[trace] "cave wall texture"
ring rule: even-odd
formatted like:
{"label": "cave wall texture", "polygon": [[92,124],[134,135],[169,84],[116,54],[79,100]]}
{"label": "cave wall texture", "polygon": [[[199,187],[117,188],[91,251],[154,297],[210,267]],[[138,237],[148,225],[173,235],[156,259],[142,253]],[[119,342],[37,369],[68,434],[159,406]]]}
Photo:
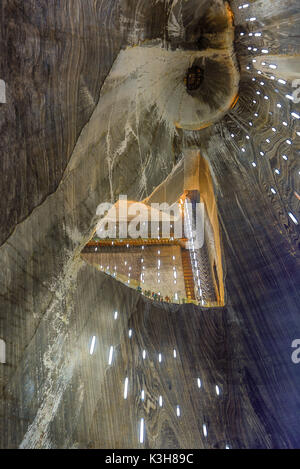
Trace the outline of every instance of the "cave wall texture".
{"label": "cave wall texture", "polygon": [[[6,341],[6,364],[0,364],[0,448],[139,448],[139,421],[144,416],[146,432],[143,448],[299,448],[300,366],[291,361],[291,342],[300,336],[299,226],[292,222],[289,211],[299,219],[299,125],[290,112],[299,112],[299,106],[285,97],[293,92],[292,81],[300,77],[299,54],[300,5],[297,0],[251,1],[248,8],[238,9],[242,2],[230,2],[234,17],[234,41],[231,45],[231,29],[218,20],[224,2],[202,0],[25,0],[2,0],[0,9],[1,45],[0,78],[6,82],[6,104],[0,104],[1,200],[0,338]],[[226,307],[209,309],[188,305],[156,304],[101,273],[81,260],[80,253],[95,229],[97,205],[104,201],[116,201],[120,193],[136,201],[146,198],[173,171],[189,149],[198,150],[209,163],[214,183],[222,236],[226,297]],[[205,97],[184,95],[181,87],[189,62],[202,56],[195,45],[200,31],[208,50],[205,61],[208,83]],[[214,116],[211,126],[196,131],[193,104],[196,99],[203,111],[198,126],[205,124],[207,112]],[[225,113],[215,114],[216,104],[228,103],[238,88],[239,102]],[[124,377],[130,378],[128,399],[123,398]],[[91,336],[96,335],[95,355],[88,355]],[[110,345],[114,346],[113,365],[107,365]],[[262,65],[262,61],[279,64],[276,71]],[[180,405],[181,417],[176,416],[176,405]],[[261,54],[262,47],[270,50],[268,55]],[[119,312],[118,321],[112,318],[115,310]],[[145,390],[145,401],[140,400],[141,390]],[[142,360],[142,349],[147,351],[146,359]],[[248,35],[260,31],[262,36]]]}

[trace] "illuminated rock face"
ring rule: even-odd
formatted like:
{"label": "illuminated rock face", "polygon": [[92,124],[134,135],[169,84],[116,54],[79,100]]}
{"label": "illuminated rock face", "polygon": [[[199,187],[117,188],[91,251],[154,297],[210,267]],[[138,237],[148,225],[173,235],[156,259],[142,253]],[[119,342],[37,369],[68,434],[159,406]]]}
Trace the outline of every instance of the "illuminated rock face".
{"label": "illuminated rock face", "polygon": [[[174,127],[190,130],[197,130],[212,124],[220,119],[226,113],[237,97],[239,80],[232,43],[224,50],[213,49],[205,50],[167,50],[163,48],[163,42],[153,44],[149,43],[144,46],[137,46],[121,51],[104,86],[103,92],[108,103],[114,102],[114,106],[110,117],[113,123],[123,111],[125,121],[127,121],[129,129],[134,126],[131,115],[134,116],[136,111],[140,112],[144,108],[153,108],[157,120],[163,122],[170,132],[174,133]],[[200,86],[193,90],[189,90],[187,86],[187,77],[188,71],[192,65],[201,67],[203,71],[203,79]],[[233,42],[233,27],[230,35]],[[103,113],[103,108],[100,102],[100,108]]]}
{"label": "illuminated rock face", "polygon": [[[299,106],[297,102],[299,5],[296,1],[232,3],[235,31],[229,26],[230,14],[221,1],[92,1],[52,2],[28,0],[19,8],[19,2],[3,1],[1,25],[6,45],[0,79],[5,82],[5,103],[0,104],[2,182],[1,217],[0,338],[5,342],[5,363],[0,363],[1,447],[35,448],[139,448],[140,418],[145,418],[144,447],[157,448],[265,448],[291,448],[300,445],[298,365],[292,359],[292,342],[300,337],[299,302]],[[107,277],[79,257],[97,225],[96,209],[101,201],[115,202],[120,194],[127,194],[130,200],[147,200],[171,173],[175,177],[173,187],[165,187],[169,198],[177,192],[176,177],[188,151],[197,151],[207,163],[212,180],[216,204],[208,204],[214,230],[218,219],[222,264],[225,278],[224,307],[207,309],[192,305],[157,304]],[[189,67],[198,62],[209,78],[197,90],[187,92],[184,81]],[[231,105],[239,81],[239,100]],[[128,377],[128,396],[124,400],[124,385]],[[197,131],[211,121],[213,125]],[[236,72],[236,58],[241,76]],[[90,347],[95,336],[93,354]],[[161,70],[171,77],[160,76]]]}

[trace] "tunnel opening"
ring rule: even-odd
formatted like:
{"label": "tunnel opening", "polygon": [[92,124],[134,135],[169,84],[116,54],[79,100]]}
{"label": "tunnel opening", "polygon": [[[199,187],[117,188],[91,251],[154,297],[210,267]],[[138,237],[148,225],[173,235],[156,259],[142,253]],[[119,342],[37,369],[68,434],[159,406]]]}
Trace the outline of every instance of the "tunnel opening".
{"label": "tunnel opening", "polygon": [[197,65],[193,65],[193,66],[189,68],[186,75],[185,80],[186,87],[188,91],[194,91],[199,89],[203,81],[204,77],[204,73],[202,69],[198,66]]}
{"label": "tunnel opening", "polygon": [[224,293],[222,263],[216,205],[209,166],[197,151],[185,155],[183,170],[176,178],[176,187],[174,177],[167,178],[147,199],[141,202],[129,200],[123,196],[107,210],[107,204],[98,212],[101,216],[92,238],[84,248],[81,255],[84,260],[102,272],[153,301],[181,304],[190,303],[204,307],[213,307],[224,306]]}

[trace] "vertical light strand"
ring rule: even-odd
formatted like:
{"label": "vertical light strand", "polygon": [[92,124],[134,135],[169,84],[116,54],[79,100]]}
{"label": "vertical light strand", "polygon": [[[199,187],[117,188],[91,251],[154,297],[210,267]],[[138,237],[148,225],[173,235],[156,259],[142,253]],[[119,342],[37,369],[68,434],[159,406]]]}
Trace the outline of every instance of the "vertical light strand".
{"label": "vertical light strand", "polygon": [[114,349],[112,345],[110,348],[109,354],[109,358],[108,363],[110,366],[112,363],[113,357],[113,353]]}
{"label": "vertical light strand", "polygon": [[89,350],[90,355],[93,355],[95,347],[96,339],[95,335],[94,337],[93,335],[90,347],[90,352]]}
{"label": "vertical light strand", "polygon": [[125,378],[124,387],[124,399],[126,400],[128,396],[128,377]]}
{"label": "vertical light strand", "polygon": [[140,423],[140,429],[139,440],[140,444],[143,444],[144,442],[144,437],[145,429],[144,418],[141,418]]}

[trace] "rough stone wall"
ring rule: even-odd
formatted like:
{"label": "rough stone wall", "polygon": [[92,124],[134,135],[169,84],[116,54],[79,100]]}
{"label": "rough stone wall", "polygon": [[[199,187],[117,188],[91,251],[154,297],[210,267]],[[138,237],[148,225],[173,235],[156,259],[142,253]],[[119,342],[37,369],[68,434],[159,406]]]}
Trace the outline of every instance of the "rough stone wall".
{"label": "rough stone wall", "polygon": [[[40,448],[65,447],[138,447],[138,418],[146,417],[146,447],[224,447],[226,443],[233,447],[299,447],[300,431],[298,419],[300,370],[291,360],[291,341],[300,337],[299,314],[299,227],[292,223],[286,212],[299,213],[299,200],[293,194],[299,190],[299,180],[295,176],[299,146],[294,123],[282,89],[277,93],[273,84],[265,78],[269,102],[257,96],[260,118],[251,129],[247,124],[255,111],[250,104],[254,94],[251,72],[245,70],[248,60],[247,44],[237,38],[236,46],[242,72],[239,103],[219,124],[200,132],[178,131],[173,135],[168,132],[164,122],[158,121],[155,109],[140,108],[137,121],[142,124],[130,129],[132,139],[124,152],[118,151],[126,133],[124,114],[133,108],[127,95],[122,113],[114,119],[111,129],[112,154],[117,155],[116,164],[110,174],[106,148],[108,105],[102,84],[122,45],[140,38],[167,40],[161,22],[165,21],[170,2],[83,2],[38,2],[34,2],[3,2],[2,37],[12,49],[1,72],[8,85],[8,105],[1,105],[3,181],[3,244],[1,248],[1,272],[0,337],[6,339],[7,363],[1,366],[0,447]],[[80,261],[80,253],[95,225],[97,203],[125,192],[135,199],[149,195],[174,167],[174,152],[180,155],[185,148],[197,148],[209,162],[213,173],[223,238],[227,307],[204,311],[189,304],[176,307],[154,305]],[[283,52],[289,43],[298,52],[297,39],[290,36],[289,17],[300,20],[297,1],[263,3],[256,12],[268,46],[275,38]],[[112,46],[103,37],[87,41],[86,31],[94,31],[95,18],[112,27],[113,33],[101,27],[114,40]],[[278,116],[275,107],[280,96],[289,126],[271,137],[271,124]],[[62,34],[70,66],[65,62],[63,50],[54,38],[48,41],[42,31],[52,35],[65,28],[70,34]],[[294,139],[288,162],[284,167],[281,155],[289,137]],[[127,401],[123,399],[122,388],[125,375],[130,377],[130,393]],[[107,367],[109,345],[117,346],[113,366]],[[88,347],[92,334],[97,337],[95,355],[89,356]],[[34,83],[34,63],[43,68]],[[78,42],[88,42],[88,48],[79,53]],[[150,354],[147,361],[140,360],[143,348]],[[273,139],[270,148],[262,146],[266,137]],[[135,332],[129,344],[127,333],[129,326]],[[28,24],[26,35],[21,37],[21,24]],[[160,394],[165,405],[161,410],[156,402]],[[121,312],[119,321],[113,322],[113,311]],[[147,392],[144,404],[140,399],[141,388]],[[275,181],[274,168],[281,168],[280,177]],[[56,86],[46,86],[45,73]],[[181,418],[176,418],[176,404],[181,406]],[[202,424],[207,423],[208,437],[203,436]],[[277,188],[277,198],[270,193],[271,184]],[[122,21],[122,28],[115,28],[115,17]],[[216,397],[215,385],[220,385],[221,395]],[[92,5],[98,5],[98,16],[92,12]],[[236,24],[242,23],[236,6]],[[159,352],[164,356],[160,365],[156,359]],[[199,390],[196,380],[199,375],[203,384]],[[39,50],[36,38],[44,38]],[[178,351],[176,361],[172,355],[173,347]],[[60,65],[47,71],[52,62]],[[247,133],[251,134],[251,142],[244,140]]]}

